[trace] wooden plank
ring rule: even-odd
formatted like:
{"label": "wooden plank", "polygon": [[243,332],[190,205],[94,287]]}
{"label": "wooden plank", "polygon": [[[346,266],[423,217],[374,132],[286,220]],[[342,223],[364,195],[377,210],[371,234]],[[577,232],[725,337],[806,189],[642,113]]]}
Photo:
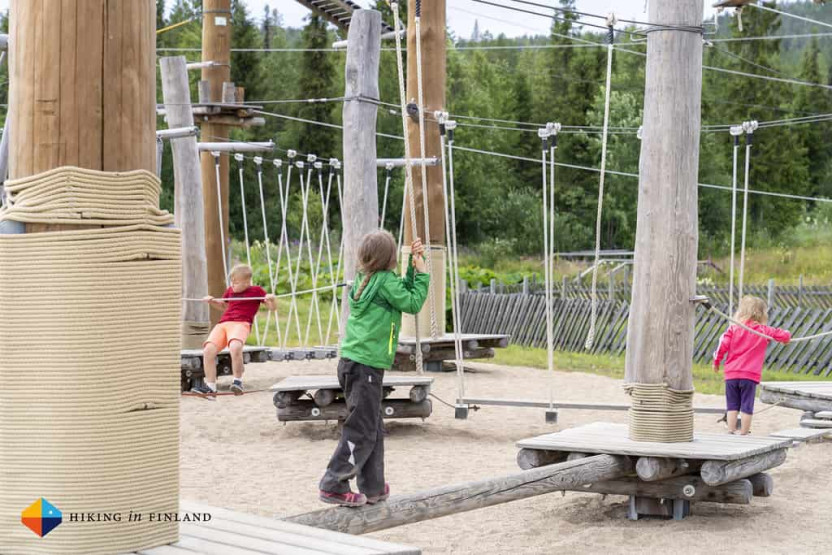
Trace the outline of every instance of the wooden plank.
{"label": "wooden plank", "polygon": [[599,455],[580,460],[541,467],[506,476],[447,486],[417,493],[392,497],[385,503],[354,508],[336,508],[299,515],[286,520],[292,522],[355,534],[361,534],[426,520],[553,492],[571,489],[583,484],[618,479],[633,470],[628,458],[605,455]]}
{"label": "wooden plank", "polygon": [[[275,392],[282,391],[308,391],[322,389],[342,389],[336,376],[290,376],[273,385],[270,390]],[[434,378],[418,376],[393,376],[385,375],[383,381],[383,386],[388,387],[423,386],[429,386],[434,382]]]}
{"label": "wooden plank", "polygon": [[[550,404],[548,401],[513,399],[479,398],[466,398],[462,399],[465,404],[474,405],[509,406],[528,408],[549,408]],[[614,404],[583,402],[554,402],[553,407],[556,408],[586,410],[601,410],[624,411],[629,410],[630,404]],[[721,407],[693,407],[694,413],[707,414],[724,414],[725,410]]]}
{"label": "wooden plank", "polygon": [[[314,401],[304,400],[299,400],[277,407],[277,419],[282,422],[295,421],[336,421],[346,419],[349,413],[346,405],[343,401],[334,403],[328,406],[322,407],[317,406]],[[387,399],[382,402],[381,409],[384,418],[428,418],[432,412],[432,403],[429,399],[416,404],[408,399]]]}
{"label": "wooden plank", "polygon": [[814,417],[817,419],[823,419],[832,420],[832,411],[820,411],[816,413],[815,413]]}
{"label": "wooden plank", "polygon": [[[630,478],[586,484],[572,491],[610,495],[629,495],[658,499],[677,499],[688,500],[692,502],[712,502],[738,504],[750,504],[753,494],[753,486],[749,480],[741,480],[718,486],[708,486],[699,476],[681,476],[656,482],[646,482]],[[694,493],[689,495],[692,486]]]}
{"label": "wooden plank", "polygon": [[800,395],[771,391],[767,389],[761,389],[759,398],[762,403],[815,412],[827,410],[832,410],[832,401],[819,399]]}
{"label": "wooden plank", "polygon": [[417,555],[421,552],[416,548],[383,541],[367,537],[347,535],[336,532],[301,525],[281,520],[273,519],[229,510],[206,505],[197,502],[182,500],[182,511],[208,513],[215,517],[231,522],[235,522],[267,529],[294,534],[301,537],[306,537],[330,542],[347,546],[360,547],[366,549],[368,553],[373,552],[406,555]]}
{"label": "wooden plank", "polygon": [[250,555],[254,554],[285,555],[319,555],[329,553],[338,553],[292,546],[284,546],[265,540],[247,537],[206,527],[197,526],[191,523],[180,523],[180,539],[179,544],[209,555]]}
{"label": "wooden plank", "polygon": [[832,401],[832,382],[807,382],[764,382],[760,384],[762,390],[782,393],[815,399]]}
{"label": "wooden plank", "polygon": [[77,46],[80,39],[78,31],[78,0],[62,0],[61,7],[61,12],[64,23],[61,28],[60,62],[58,71],[60,80],[59,131],[59,165],[80,166],[80,144],[79,89],[77,85],[78,69]]}
{"label": "wooden plank", "polygon": [[793,428],[775,432],[768,435],[774,437],[783,438],[787,438],[799,443],[802,442],[811,443],[821,441],[832,435],[832,430],[825,429],[803,428]]}
{"label": "wooden plank", "polygon": [[791,445],[791,440],[750,436],[736,436],[727,434],[695,433],[693,442],[675,443],[639,442],[629,440],[626,425],[607,423],[596,423],[519,441],[516,447],[525,448],[637,456],[647,456],[726,461],[742,459],[786,448]]}
{"label": "wooden plank", "polygon": [[200,552],[174,544],[172,545],[166,545],[139,551],[136,553],[126,555],[192,555]]}
{"label": "wooden plank", "polygon": [[[78,21],[82,26],[79,30],[76,62],[77,66],[77,84],[79,91],[77,98],[77,107],[79,122],[78,142],[80,150],[78,156],[79,166],[103,171],[104,117],[103,105],[104,87],[104,24],[104,3],[100,0],[78,0]],[[116,84],[108,83],[108,87]]]}
{"label": "wooden plank", "polygon": [[832,429],[832,420],[812,419],[804,419],[800,421],[800,426],[805,428],[818,429]]}

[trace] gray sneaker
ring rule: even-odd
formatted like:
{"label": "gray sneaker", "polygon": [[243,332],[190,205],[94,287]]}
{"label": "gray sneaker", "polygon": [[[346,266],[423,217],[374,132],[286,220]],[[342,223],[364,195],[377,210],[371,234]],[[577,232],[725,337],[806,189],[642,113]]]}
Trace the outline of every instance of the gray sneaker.
{"label": "gray sneaker", "polygon": [[243,384],[241,380],[235,379],[230,387],[231,392],[238,396],[244,394],[244,389]]}
{"label": "gray sneaker", "polygon": [[205,399],[212,400],[216,400],[216,392],[208,387],[207,385],[203,384],[194,387],[191,389],[191,393],[194,393],[204,397]]}

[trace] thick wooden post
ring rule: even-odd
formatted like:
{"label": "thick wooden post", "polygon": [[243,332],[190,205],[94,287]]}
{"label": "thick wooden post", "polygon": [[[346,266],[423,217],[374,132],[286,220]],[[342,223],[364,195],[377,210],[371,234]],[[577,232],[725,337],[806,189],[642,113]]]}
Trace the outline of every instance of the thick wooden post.
{"label": "thick wooden post", "polygon": [[[208,294],[202,180],[196,136],[171,140],[173,156],[175,188],[175,224],[182,232],[183,284],[182,293],[184,298],[201,298]],[[190,95],[188,75],[185,57],[163,57],[160,62],[161,67],[162,87],[168,126],[172,128],[192,127],[194,123]],[[209,306],[203,303],[187,302],[183,307],[183,348],[200,348],[210,322]]]}
{"label": "thick wooden post", "polygon": [[[223,252],[222,237],[226,239],[226,254],[230,245],[228,230],[229,160],[228,156],[220,156],[220,177],[221,203],[218,198],[214,157],[208,152],[204,152],[201,157],[204,209],[205,240],[207,261],[209,294],[220,297],[226,288],[226,279],[223,262]],[[204,0],[203,9],[202,60],[217,63],[202,69],[202,80],[207,82],[210,97],[204,100],[219,104],[223,99],[223,84],[230,81],[230,50],[232,34],[231,0]],[[201,125],[202,140],[213,142],[221,142],[229,138],[229,130],[227,126],[204,121]],[[220,230],[219,209],[223,214],[222,220],[224,229]],[[218,313],[213,313],[213,320],[218,319]]]}
{"label": "thick wooden post", "polygon": [[[441,145],[438,125],[433,112],[445,109],[446,57],[446,0],[412,0],[408,2],[407,27],[407,102],[414,105],[418,103],[416,38],[416,6],[421,3],[419,22],[420,31],[425,132],[425,153],[421,152],[419,124],[418,118],[409,119],[407,137],[412,158],[441,158]],[[444,196],[441,165],[429,167],[414,166],[413,171],[417,231],[422,240],[426,240],[423,196],[422,191],[422,172],[426,172],[431,245],[440,247],[445,245],[445,227]],[[439,335],[444,334],[446,318],[444,308],[445,290],[445,253],[441,248],[432,250],[431,286],[436,320]],[[430,328],[430,300],[424,306],[419,318],[420,333],[422,337],[428,336]],[[408,195],[406,200],[404,234],[406,247],[412,242],[412,228]],[[415,332],[415,323],[413,317],[406,317],[403,322],[403,334],[412,336]]]}
{"label": "thick wooden post", "polygon": [[[692,390],[692,358],[695,306],[689,301],[695,294],[698,239],[697,214],[697,184],[699,149],[702,67],[702,38],[699,34],[681,30],[665,29],[649,33],[644,108],[644,135],[642,141],[633,291],[629,322],[625,381],[629,383],[666,384],[672,389]],[[650,3],[649,20],[652,24],[674,26],[701,26],[704,6],[700,0],[655,0]]]}
{"label": "thick wooden post", "polygon": [[[68,0],[50,3],[13,0],[9,9],[12,18],[9,55],[11,120],[9,179],[25,177],[65,165],[108,171],[144,169],[155,173],[155,92],[155,3],[150,0],[115,2],[104,0]],[[26,229],[32,231],[78,228],[70,225],[59,226],[31,224]]]}
{"label": "thick wooden post", "polygon": [[[344,129],[343,136],[344,190],[343,201],[344,264],[346,281],[351,281],[355,277],[357,253],[361,239],[364,235],[377,229],[378,216],[376,129],[377,108],[374,104],[362,101],[356,98],[378,98],[379,92],[378,82],[381,40],[381,15],[376,10],[362,10],[355,12],[350,22],[345,70],[345,97],[352,100],[344,101],[343,114]],[[349,310],[348,295],[351,288],[347,287],[343,290],[341,329],[342,338]]]}

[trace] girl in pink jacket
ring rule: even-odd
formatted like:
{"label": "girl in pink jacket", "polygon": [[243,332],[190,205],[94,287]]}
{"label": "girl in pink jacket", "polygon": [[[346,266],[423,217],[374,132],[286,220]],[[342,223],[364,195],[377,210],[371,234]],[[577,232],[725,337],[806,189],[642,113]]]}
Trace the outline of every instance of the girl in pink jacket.
{"label": "girl in pink jacket", "polygon": [[[741,418],[741,435],[747,435],[750,431],[755,399],[756,386],[760,381],[767,347],[770,341],[736,325],[731,325],[722,336],[714,356],[714,371],[719,373],[721,360],[725,359],[725,371],[727,422],[729,433],[736,433],[738,412]],[[788,344],[791,338],[790,332],[765,325],[768,321],[767,306],[763,299],[751,296],[743,296],[733,320],[743,323],[747,327],[780,343]]]}

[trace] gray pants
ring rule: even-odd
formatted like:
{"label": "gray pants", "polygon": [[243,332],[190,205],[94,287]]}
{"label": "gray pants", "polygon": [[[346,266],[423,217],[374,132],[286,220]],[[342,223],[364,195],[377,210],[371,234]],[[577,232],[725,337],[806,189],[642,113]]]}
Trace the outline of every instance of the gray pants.
{"label": "gray pants", "polygon": [[341,358],[338,367],[338,379],[344,393],[348,410],[348,415],[343,425],[341,437],[319,486],[322,491],[342,494],[350,491],[349,480],[357,476],[358,490],[368,496],[375,496],[383,494],[385,485],[384,470],[383,420],[381,410],[381,404],[383,396],[383,370],[373,368],[347,359]]}

